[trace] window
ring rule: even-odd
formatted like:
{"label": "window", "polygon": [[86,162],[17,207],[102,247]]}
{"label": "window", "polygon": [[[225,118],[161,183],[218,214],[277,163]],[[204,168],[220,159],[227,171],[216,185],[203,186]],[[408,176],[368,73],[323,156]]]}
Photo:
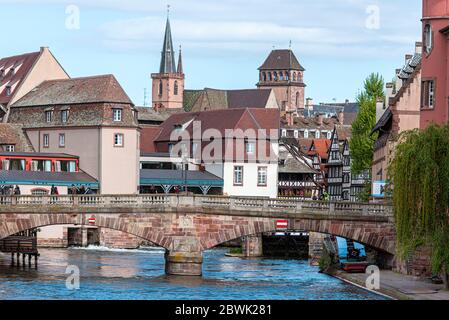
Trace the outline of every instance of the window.
{"label": "window", "polygon": [[178,87],[178,83],[179,82],[175,81],[174,86],[174,95],[178,95],[179,88]]}
{"label": "window", "polygon": [[281,135],[283,136],[281,137],[286,137],[287,135],[287,130],[283,129]]}
{"label": "window", "polygon": [[272,74],[270,71],[268,74],[268,81],[272,81]]}
{"label": "window", "polygon": [[267,76],[265,72],[263,72],[262,75],[262,81],[265,81],[263,82],[267,81]]}
{"label": "window", "polygon": [[431,81],[423,81],[422,84],[422,100],[421,107],[424,108],[430,109],[434,108],[435,100],[435,84],[433,80],[429,80]]}
{"label": "window", "polygon": [[274,81],[278,81],[278,73],[276,72],[274,72]]}
{"label": "window", "polygon": [[49,148],[49,134],[44,134],[43,137],[43,147],[45,148]]}
{"label": "window", "polygon": [[259,167],[258,170],[258,186],[267,186],[267,167]]}
{"label": "window", "polygon": [[309,132],[310,131],[306,130],[304,132],[304,138],[307,139],[309,138]]}
{"label": "window", "polygon": [[329,139],[329,141],[332,137],[332,133],[333,132],[329,131],[327,133],[327,139]]}
{"label": "window", "polygon": [[55,172],[72,172],[70,173],[76,172],[76,162],[74,161],[67,161],[61,160],[63,161],[55,161]]}
{"label": "window", "polygon": [[293,75],[293,82],[296,82],[297,78],[296,72],[294,72]]}
{"label": "window", "polygon": [[246,142],[246,153],[249,154],[254,154],[255,152],[255,143],[253,142]]}
{"label": "window", "polygon": [[423,34],[424,42],[424,48],[427,54],[430,54],[431,50],[432,52],[433,43],[433,39],[432,28],[430,24],[426,24],[424,28],[424,36]]}
{"label": "window", "polygon": [[30,191],[33,196],[45,196],[49,194],[48,190],[42,189],[34,189]]}
{"label": "window", "polygon": [[113,121],[116,122],[121,122],[122,120],[122,109],[113,109]]}
{"label": "window", "polygon": [[297,140],[299,137],[299,133],[296,129],[294,132],[294,136]]}
{"label": "window", "polygon": [[123,147],[124,145],[124,136],[123,134],[117,133],[118,134],[114,134],[114,146],[117,147]]}
{"label": "window", "polygon": [[11,76],[15,74],[15,68],[13,67],[11,67],[9,72],[9,76],[10,74]]}
{"label": "window", "polygon": [[241,166],[235,166],[234,169],[234,185],[243,185],[243,167]]}
{"label": "window", "polygon": [[163,90],[163,84],[161,80],[159,83],[159,96],[162,96]]}
{"label": "window", "polygon": [[7,86],[6,89],[6,96],[11,96],[12,92],[11,86]]}
{"label": "window", "polygon": [[4,145],[3,148],[4,151],[7,152],[14,152],[15,150],[15,145]]}
{"label": "window", "polygon": [[45,111],[45,120],[47,123],[51,123],[52,121],[53,115],[53,111]]}
{"label": "window", "polygon": [[61,113],[61,122],[63,123],[67,123],[68,119],[68,117],[69,111],[67,110],[62,110]]}
{"label": "window", "polygon": [[32,160],[31,163],[31,171],[50,172],[52,171],[52,161],[50,160]]}
{"label": "window", "polygon": [[65,134],[59,134],[59,147],[65,147]]}

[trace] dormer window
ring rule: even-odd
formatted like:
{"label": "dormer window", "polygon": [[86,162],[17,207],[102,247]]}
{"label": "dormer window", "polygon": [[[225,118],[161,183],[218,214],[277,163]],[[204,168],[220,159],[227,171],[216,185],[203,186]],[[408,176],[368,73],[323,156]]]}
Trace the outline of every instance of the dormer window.
{"label": "dormer window", "polygon": [[426,24],[424,28],[424,36],[423,34],[424,42],[424,49],[427,54],[430,54],[431,50],[432,52],[433,45],[433,41],[432,28],[430,24]]}
{"label": "dormer window", "polygon": [[121,122],[122,120],[122,109],[113,109],[113,121],[116,122]]}
{"label": "dormer window", "polygon": [[15,68],[13,67],[11,67],[9,73],[9,75],[14,75],[15,73]]}
{"label": "dormer window", "polygon": [[12,92],[12,90],[11,86],[6,86],[6,96],[9,96],[7,97],[11,96]]}
{"label": "dormer window", "polygon": [[53,118],[53,111],[45,111],[45,120],[47,123],[51,123]]}
{"label": "dormer window", "polygon": [[0,78],[4,77],[5,73],[4,69],[1,69],[0,72]]}

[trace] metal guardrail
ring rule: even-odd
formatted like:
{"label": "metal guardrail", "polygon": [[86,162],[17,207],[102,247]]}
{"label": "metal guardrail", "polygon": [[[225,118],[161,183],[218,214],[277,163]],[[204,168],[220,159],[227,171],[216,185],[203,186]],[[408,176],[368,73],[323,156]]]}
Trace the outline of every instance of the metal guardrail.
{"label": "metal guardrail", "polygon": [[100,208],[109,207],[133,207],[161,206],[174,208],[185,207],[216,208],[228,210],[236,210],[272,212],[281,210],[287,213],[305,213],[309,212],[327,214],[349,214],[365,216],[393,217],[392,206],[380,204],[341,202],[329,202],[282,199],[259,198],[249,197],[200,196],[192,195],[164,195],[152,194],[150,195],[79,195],[73,196],[69,195],[49,196],[0,196],[0,212],[2,207],[8,206],[18,206],[22,207],[33,206],[52,206],[75,207],[96,207]]}

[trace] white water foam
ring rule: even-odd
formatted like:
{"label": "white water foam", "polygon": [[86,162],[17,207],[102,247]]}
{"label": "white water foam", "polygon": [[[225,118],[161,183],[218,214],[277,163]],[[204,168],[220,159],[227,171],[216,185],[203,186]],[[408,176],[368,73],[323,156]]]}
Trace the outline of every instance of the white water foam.
{"label": "white water foam", "polygon": [[161,254],[165,253],[165,249],[158,247],[141,247],[138,249],[124,249],[110,248],[102,246],[98,246],[90,245],[87,247],[71,247],[70,250],[75,250],[96,251],[107,252],[128,253],[138,253],[157,254]]}

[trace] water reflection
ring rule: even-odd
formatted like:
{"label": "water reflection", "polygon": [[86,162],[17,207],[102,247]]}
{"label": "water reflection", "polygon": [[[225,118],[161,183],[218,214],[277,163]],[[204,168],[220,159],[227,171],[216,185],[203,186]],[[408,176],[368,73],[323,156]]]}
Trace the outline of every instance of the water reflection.
{"label": "water reflection", "polygon": [[[204,276],[191,278],[167,276],[164,273],[164,250],[109,250],[105,248],[91,249],[42,250],[38,270],[11,267],[9,256],[0,254],[0,299],[131,299],[165,300],[170,299],[188,300],[193,299],[271,299],[275,300],[294,299],[383,299],[383,298],[325,275],[319,274],[317,268],[308,265],[307,261],[265,259],[239,259],[224,256],[225,250],[218,249],[206,252],[204,258]],[[81,289],[77,291],[68,291],[65,286],[66,276],[65,272],[68,265],[75,265],[80,268],[81,280]]]}

